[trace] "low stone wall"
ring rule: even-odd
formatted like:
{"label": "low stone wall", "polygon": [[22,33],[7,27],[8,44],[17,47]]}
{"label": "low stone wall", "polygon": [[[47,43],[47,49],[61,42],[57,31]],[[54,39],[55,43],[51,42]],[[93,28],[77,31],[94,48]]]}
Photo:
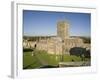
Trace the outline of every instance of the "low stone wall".
{"label": "low stone wall", "polygon": [[90,61],[82,61],[80,62],[61,62],[59,63],[59,67],[75,67],[86,66],[90,66],[91,65]]}

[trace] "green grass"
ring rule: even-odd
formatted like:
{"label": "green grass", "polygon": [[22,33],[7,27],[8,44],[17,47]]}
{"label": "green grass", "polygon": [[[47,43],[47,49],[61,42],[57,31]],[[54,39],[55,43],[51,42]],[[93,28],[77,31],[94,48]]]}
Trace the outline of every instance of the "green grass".
{"label": "green grass", "polygon": [[57,63],[59,61],[56,61],[56,57],[55,59],[56,55],[52,55],[47,53],[48,52],[42,51],[41,52],[37,54],[36,53],[37,57],[39,57],[44,61],[50,65],[51,64],[52,65]]}
{"label": "green grass", "polygon": [[71,62],[72,60],[77,61],[81,61],[81,58],[73,55],[69,56],[71,55],[64,55],[64,62]]}
{"label": "green grass", "polygon": [[[61,59],[62,55],[57,55],[53,54],[55,55],[49,54],[45,51],[37,51],[37,50],[33,53],[36,55],[32,56],[32,52],[24,52],[23,57],[23,69],[31,69],[38,68],[45,65],[58,65],[59,62],[62,62]],[[73,60],[76,61],[81,61],[81,58],[76,56],[72,56],[65,54],[63,56],[63,62],[70,62]]]}
{"label": "green grass", "polygon": [[37,59],[37,58],[32,56],[31,53],[32,52],[24,52],[23,59],[23,67],[24,69],[28,69],[35,68],[41,66],[41,64]]}

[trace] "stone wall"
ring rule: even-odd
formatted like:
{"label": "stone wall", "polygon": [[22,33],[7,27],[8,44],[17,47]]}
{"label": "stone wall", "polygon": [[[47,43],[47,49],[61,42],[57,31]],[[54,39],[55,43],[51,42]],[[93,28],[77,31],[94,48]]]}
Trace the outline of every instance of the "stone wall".
{"label": "stone wall", "polygon": [[37,49],[41,50],[45,50],[46,51],[50,54],[61,54],[62,52],[62,45],[61,41],[58,40],[53,38],[49,38],[51,39],[44,40],[40,40],[37,44]]}
{"label": "stone wall", "polygon": [[42,39],[37,42],[32,41],[28,41],[24,42],[23,43],[24,48],[34,48],[35,44],[36,45],[36,49],[40,50],[44,50],[48,52],[50,54],[71,54],[69,52],[71,48],[77,47],[89,49],[90,51],[91,46],[90,48],[90,44],[84,44],[82,39],[78,38],[68,38],[63,41],[61,38],[57,37],[53,38],[55,37],[52,37],[48,39]]}
{"label": "stone wall", "polygon": [[57,24],[57,36],[61,38],[62,39],[70,38],[69,37],[69,24],[65,21],[59,21]]}

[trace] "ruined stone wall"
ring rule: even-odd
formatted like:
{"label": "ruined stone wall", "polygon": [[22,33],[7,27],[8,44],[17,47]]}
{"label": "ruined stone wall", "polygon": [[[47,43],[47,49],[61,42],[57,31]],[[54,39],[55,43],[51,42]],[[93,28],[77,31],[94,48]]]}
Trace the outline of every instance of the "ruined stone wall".
{"label": "ruined stone wall", "polygon": [[59,40],[51,39],[53,38],[49,39],[45,40],[47,39],[44,40],[40,40],[37,44],[37,49],[40,50],[44,50],[48,52],[50,54],[61,54],[62,52],[62,44]]}
{"label": "ruined stone wall", "polygon": [[65,46],[64,44],[66,51],[65,49],[66,53],[70,54],[69,53],[69,50],[74,47],[83,47],[83,43],[84,44],[82,39],[76,38],[70,38],[65,40]]}
{"label": "ruined stone wall", "polygon": [[23,47],[26,48],[34,48],[34,47],[37,42],[35,41],[23,41]]}
{"label": "ruined stone wall", "polygon": [[57,39],[52,39],[52,38],[48,40],[48,53],[55,54],[62,54],[62,42]]}
{"label": "ruined stone wall", "polygon": [[47,40],[40,40],[37,44],[37,45],[36,49],[40,50],[44,50],[47,51],[48,49],[48,47]]}
{"label": "ruined stone wall", "polygon": [[29,41],[23,42],[24,47],[27,48],[34,48],[35,44],[37,45],[36,48],[36,49],[40,50],[44,50],[48,52],[50,54],[58,54],[56,55],[61,54],[71,54],[69,52],[71,48],[78,47],[85,48],[89,50],[90,50],[90,44],[84,44],[82,39],[78,38],[68,38],[64,40],[64,42],[60,39],[62,38],[56,38],[58,37],[54,38],[50,37],[52,38],[46,39],[42,39],[38,41],[40,42]]}

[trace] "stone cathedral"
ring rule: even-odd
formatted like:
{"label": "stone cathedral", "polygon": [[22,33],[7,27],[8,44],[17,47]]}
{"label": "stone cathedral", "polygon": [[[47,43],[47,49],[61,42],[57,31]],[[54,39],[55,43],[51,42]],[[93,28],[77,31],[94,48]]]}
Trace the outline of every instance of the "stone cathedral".
{"label": "stone cathedral", "polygon": [[24,48],[29,47],[33,47],[34,49],[34,45],[37,45],[36,49],[39,50],[44,50],[48,52],[50,54],[61,54],[59,55],[64,54],[71,54],[69,52],[71,48],[75,47],[79,47],[88,48],[90,49],[90,44],[86,45],[88,44],[84,44],[82,39],[78,37],[70,37],[69,31],[70,27],[70,24],[66,21],[59,21],[57,24],[57,36],[52,37],[54,36],[52,36],[48,38],[41,39],[41,36],[38,41],[24,41],[23,43],[23,47],[26,47]]}

